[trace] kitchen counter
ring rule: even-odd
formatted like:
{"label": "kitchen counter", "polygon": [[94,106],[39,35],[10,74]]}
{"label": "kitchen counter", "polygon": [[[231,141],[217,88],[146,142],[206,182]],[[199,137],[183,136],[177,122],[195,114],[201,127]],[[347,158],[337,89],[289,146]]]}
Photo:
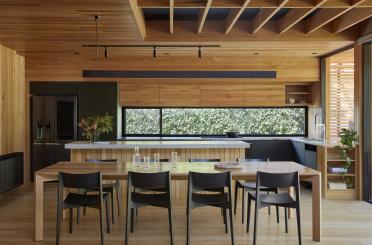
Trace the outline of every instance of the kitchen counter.
{"label": "kitchen counter", "polygon": [[177,141],[187,142],[190,141],[225,141],[223,142],[240,141],[249,142],[250,140],[255,141],[260,140],[265,141],[265,140],[269,141],[276,140],[290,140],[307,144],[319,146],[329,147],[333,147],[339,145],[339,143],[334,141],[330,141],[316,140],[310,138],[304,137],[240,137],[236,138],[218,137],[210,136],[212,137],[126,137],[121,140],[126,141],[124,142],[139,141]]}
{"label": "kitchen counter", "polygon": [[65,145],[65,149],[134,149],[135,147],[150,149],[178,148],[187,149],[197,149],[234,148],[250,148],[250,143],[238,140],[227,141],[223,140],[160,140],[133,140],[129,141],[104,141],[100,142],[92,143],[85,141],[81,141],[69,143]]}

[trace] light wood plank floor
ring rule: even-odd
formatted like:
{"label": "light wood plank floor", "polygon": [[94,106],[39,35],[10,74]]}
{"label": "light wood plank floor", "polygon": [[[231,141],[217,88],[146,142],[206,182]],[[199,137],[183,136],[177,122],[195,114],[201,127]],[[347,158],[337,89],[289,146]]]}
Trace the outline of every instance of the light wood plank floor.
{"label": "light wood plank floor", "polygon": [[[321,243],[313,242],[311,238],[311,196],[309,191],[305,190],[302,193],[302,222],[303,244],[352,245],[372,245],[372,205],[358,201],[339,201],[323,200],[323,237]],[[23,186],[0,197],[0,245],[18,245],[37,244],[44,245],[55,244],[56,184],[47,184],[45,195],[45,213],[44,242],[33,243],[33,185]],[[157,245],[170,244],[169,239],[167,213],[165,209],[150,208],[141,209],[135,225],[135,231],[130,237],[129,245]],[[230,235],[224,233],[224,228],[219,208],[201,208],[193,211],[192,222],[192,245],[230,245]],[[296,224],[294,217],[289,222],[289,234],[285,235],[284,228],[283,210],[281,210],[281,223],[276,225],[274,212],[269,216],[265,208],[260,213],[258,236],[257,244],[294,245],[298,244]],[[88,209],[87,216],[83,217],[80,225],[74,224],[74,234],[68,234],[68,219],[63,221],[61,238],[62,244],[77,245],[99,244],[99,231],[98,212],[93,209]],[[185,204],[177,201],[174,205],[175,237],[175,244],[185,244],[186,223]],[[125,216],[122,214],[118,221],[112,228],[112,233],[106,236],[106,245],[124,244],[124,226]],[[252,233],[246,235],[245,228],[240,222],[241,208],[239,204],[238,212],[235,218],[235,224],[236,244],[252,244]]]}

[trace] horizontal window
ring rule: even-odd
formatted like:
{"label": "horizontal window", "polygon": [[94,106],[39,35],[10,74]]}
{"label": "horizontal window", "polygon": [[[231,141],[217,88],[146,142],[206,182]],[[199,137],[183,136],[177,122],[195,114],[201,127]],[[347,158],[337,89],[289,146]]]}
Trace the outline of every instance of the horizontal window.
{"label": "horizontal window", "polygon": [[216,136],[225,135],[226,132],[237,132],[241,135],[248,136],[305,136],[307,127],[307,109],[304,107],[292,107],[284,108],[279,108],[155,108],[123,108],[123,136],[134,135],[149,135],[172,136]]}

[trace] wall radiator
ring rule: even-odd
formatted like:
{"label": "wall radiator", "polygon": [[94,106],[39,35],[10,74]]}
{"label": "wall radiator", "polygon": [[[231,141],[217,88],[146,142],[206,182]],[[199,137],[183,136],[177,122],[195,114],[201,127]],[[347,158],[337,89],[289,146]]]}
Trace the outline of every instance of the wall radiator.
{"label": "wall radiator", "polygon": [[0,194],[6,192],[19,186],[23,184],[23,171],[24,159],[22,151],[0,156]]}

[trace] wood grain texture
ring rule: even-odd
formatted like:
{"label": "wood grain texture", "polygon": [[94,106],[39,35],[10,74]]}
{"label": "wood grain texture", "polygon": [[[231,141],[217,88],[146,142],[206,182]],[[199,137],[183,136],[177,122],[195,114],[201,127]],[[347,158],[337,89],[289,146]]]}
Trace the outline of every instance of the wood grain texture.
{"label": "wood grain texture", "polygon": [[285,88],[284,84],[272,85],[267,85],[257,84],[255,85],[245,85],[244,88],[245,95],[244,96],[244,104],[247,106],[284,106],[285,104]]}
{"label": "wood grain texture", "polygon": [[25,133],[24,131],[25,109],[25,58],[15,53],[15,51],[0,45],[0,155],[16,152],[23,152],[24,148]]}

